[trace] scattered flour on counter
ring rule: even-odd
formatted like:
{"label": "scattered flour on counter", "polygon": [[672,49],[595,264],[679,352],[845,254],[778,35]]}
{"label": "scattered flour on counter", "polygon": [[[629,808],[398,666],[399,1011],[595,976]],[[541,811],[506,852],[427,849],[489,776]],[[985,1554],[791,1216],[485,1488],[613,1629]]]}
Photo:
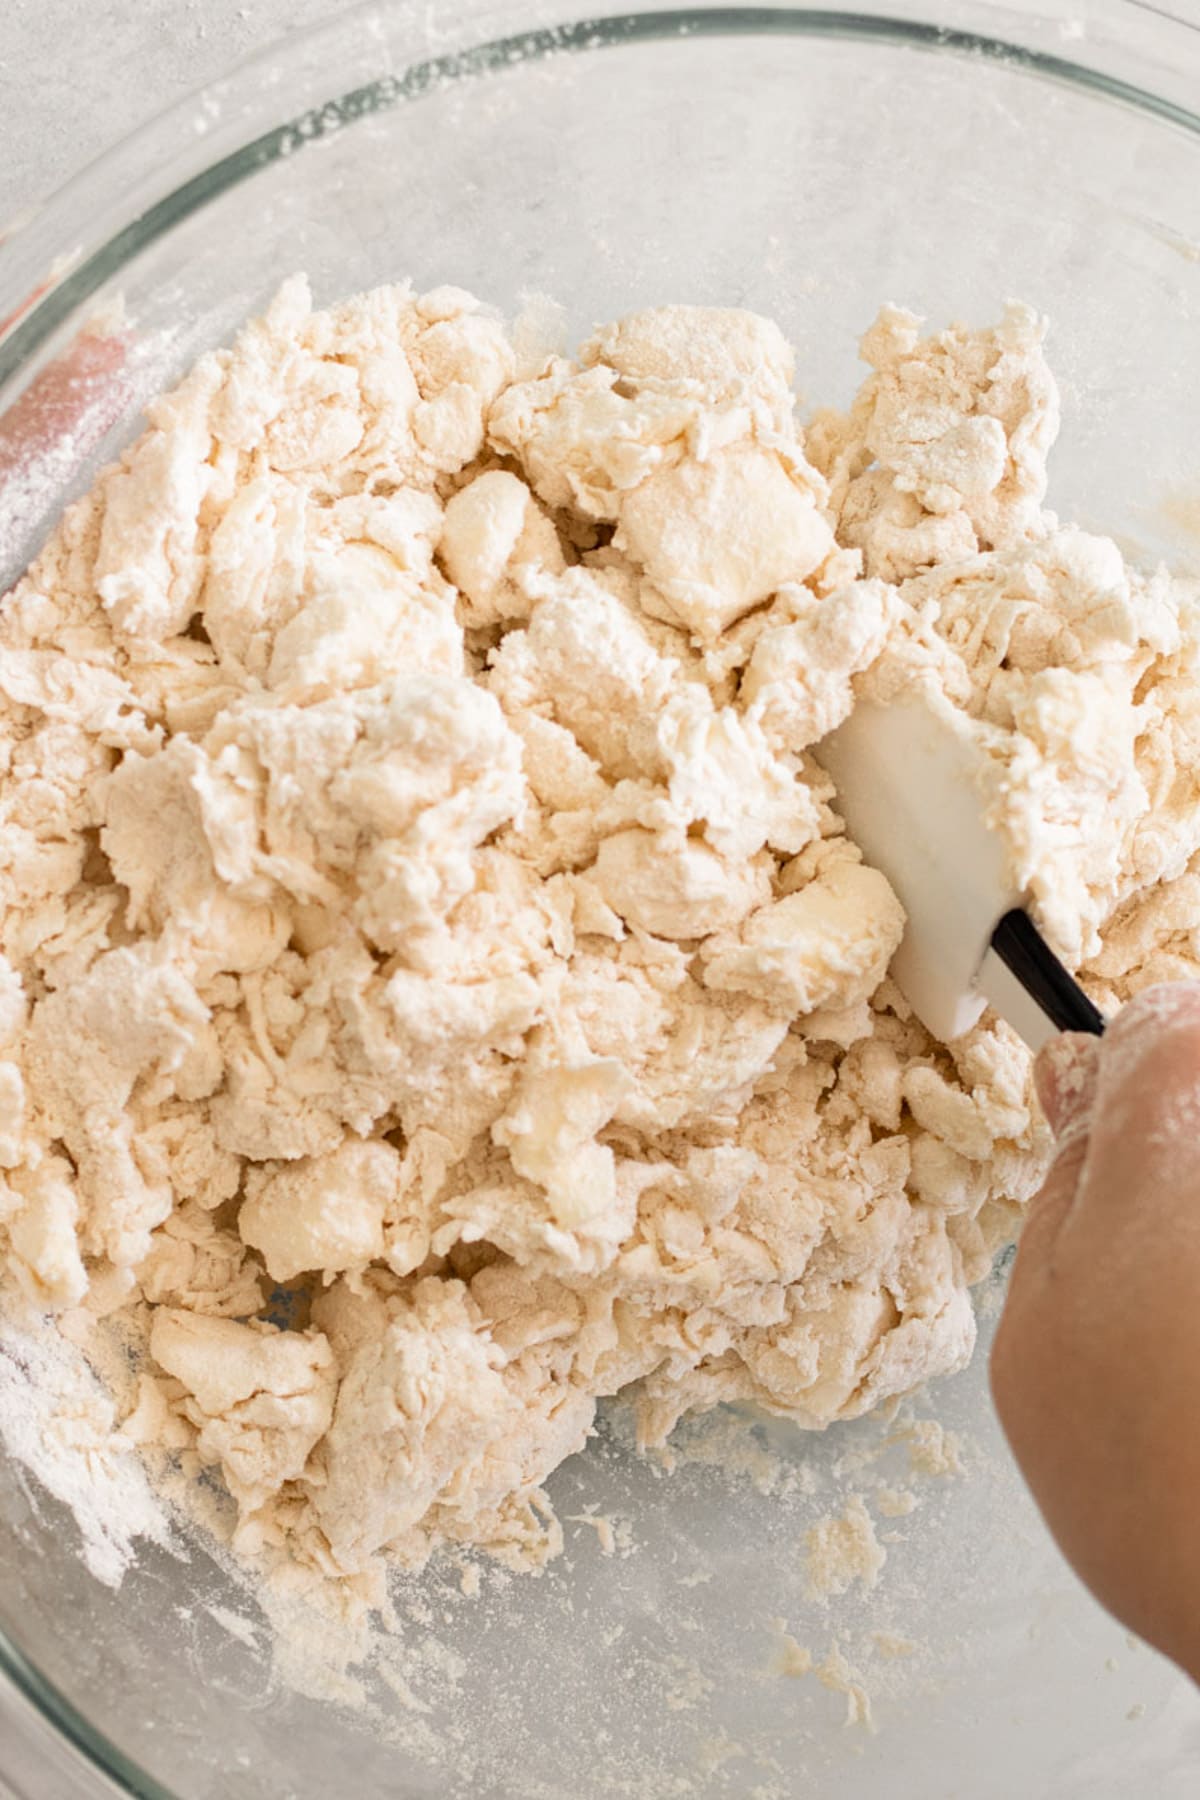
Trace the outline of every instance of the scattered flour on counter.
{"label": "scattered flour on counter", "polygon": [[682,1465],[715,1467],[731,1479],[748,1480],[760,1494],[788,1498],[813,1495],[816,1481],[810,1467],[773,1449],[761,1419],[734,1406],[685,1417],[675,1429],[669,1442],[655,1451],[660,1463],[669,1472]]}
{"label": "scattered flour on counter", "polygon": [[206,1609],[210,1617],[226,1632],[248,1648],[257,1648],[259,1641],[259,1630],[255,1622],[225,1607],[210,1604]]}
{"label": "scattered flour on counter", "polygon": [[715,1683],[694,1661],[680,1655],[673,1655],[666,1660],[670,1678],[664,1697],[666,1706],[672,1711],[689,1710],[701,1705],[712,1693]]}
{"label": "scattered flour on counter", "polygon": [[[1050,1153],[1024,1046],[992,1016],[949,1047],[928,1037],[886,974],[904,919],[887,882],[847,839],[818,747],[860,698],[929,686],[991,759],[996,822],[1041,927],[1106,1008],[1158,979],[1199,973],[1191,931],[1200,892],[1200,613],[1192,590],[1126,567],[1115,545],[1062,523],[1043,507],[1059,403],[1036,314],[1012,304],[994,328],[932,333],[890,306],[862,340],[870,372],[850,412],[796,420],[792,353],[776,326],[748,312],[666,306],[602,327],[569,359],[532,323],[516,348],[499,320],[461,290],[387,287],[319,312],[296,278],[260,318],[148,409],[148,431],[66,516],[0,615],[0,1250],[6,1283],[35,1312],[95,1320],[89,1354],[111,1333],[127,1365],[120,1406],[75,1389],[42,1347],[44,1385],[9,1371],[0,1390],[10,1447],[83,1507],[84,1535],[112,1577],[152,1509],[113,1430],[281,1589],[334,1587],[348,1621],[347,1694],[356,1615],[383,1602],[388,1567],[419,1568],[439,1545],[479,1546],[510,1568],[537,1566],[563,1546],[542,1482],[592,1434],[598,1400],[627,1393],[643,1447],[662,1447],[682,1417],[734,1402],[816,1429],[865,1414],[966,1363],[976,1338],[970,1292],[1015,1233]],[[814,1551],[826,1592],[873,1580],[885,1551],[851,1505]],[[915,1470],[955,1474],[958,1448],[922,1425],[910,1451]],[[866,1713],[837,1650],[821,1666]]]}

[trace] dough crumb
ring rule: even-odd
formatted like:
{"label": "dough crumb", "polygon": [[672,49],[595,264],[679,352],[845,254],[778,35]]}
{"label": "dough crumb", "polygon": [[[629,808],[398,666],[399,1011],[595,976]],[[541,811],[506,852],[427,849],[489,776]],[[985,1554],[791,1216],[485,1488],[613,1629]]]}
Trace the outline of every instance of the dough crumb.
{"label": "dough crumb", "polygon": [[853,1495],[847,1501],[841,1515],[828,1515],[809,1528],[805,1535],[806,1569],[809,1594],[817,1600],[843,1594],[856,1582],[865,1590],[874,1588],[888,1555],[876,1534],[874,1524],[860,1495]]}
{"label": "dough crumb", "polygon": [[610,1556],[616,1552],[617,1540],[613,1522],[606,1516],[586,1512],[581,1514],[564,1515],[564,1523],[574,1523],[592,1528],[595,1532],[598,1544],[603,1555]]}
{"label": "dough crumb", "polygon": [[873,1494],[873,1502],[876,1509],[882,1517],[890,1519],[902,1518],[911,1515],[918,1505],[917,1495],[909,1488],[882,1487]]}
{"label": "dough crumb", "polygon": [[915,1640],[886,1630],[872,1630],[869,1635],[872,1644],[879,1654],[889,1659],[902,1659],[911,1657],[917,1654],[922,1646]]}
{"label": "dough crumb", "polygon": [[965,1473],[961,1436],[932,1418],[913,1422],[894,1435],[892,1441],[906,1444],[910,1468],[916,1474],[945,1478],[959,1477]]}
{"label": "dough crumb", "polygon": [[800,1644],[787,1629],[785,1621],[781,1618],[769,1620],[769,1628],[775,1640],[767,1666],[767,1674],[774,1677],[802,1678],[812,1672],[815,1665],[812,1652]]}
{"label": "dough crumb", "polygon": [[864,1684],[862,1675],[846,1658],[836,1642],[822,1661],[815,1666],[815,1672],[822,1685],[831,1691],[846,1696],[846,1728],[861,1727],[873,1734],[876,1728],[873,1717],[871,1698]]}
{"label": "dough crumb", "polygon": [[801,1679],[813,1673],[830,1693],[846,1695],[846,1726],[859,1726],[874,1734],[874,1722],[869,1695],[862,1674],[846,1657],[836,1639],[820,1660],[804,1645],[793,1638],[783,1618],[770,1618],[766,1624],[775,1641],[765,1672],[773,1678]]}

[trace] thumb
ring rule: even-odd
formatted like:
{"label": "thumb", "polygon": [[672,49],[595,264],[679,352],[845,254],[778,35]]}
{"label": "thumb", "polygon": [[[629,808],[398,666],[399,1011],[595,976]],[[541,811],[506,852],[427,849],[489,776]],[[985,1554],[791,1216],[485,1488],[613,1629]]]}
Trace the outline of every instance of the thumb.
{"label": "thumb", "polygon": [[1012,1283],[1024,1282],[1034,1270],[1044,1267],[1052,1254],[1054,1243],[1075,1199],[1088,1145],[1089,1130],[1096,1093],[1100,1040],[1084,1034],[1064,1034],[1050,1042],[1039,1055],[1033,1072],[1039,1097],[1057,1141],[1055,1157],[1042,1187],[1031,1201],[1021,1235]]}
{"label": "thumb", "polygon": [[1195,1186],[1200,1135],[1200,983],[1181,983],[1147,988],[1119,1012],[1108,1030],[1099,1062],[1091,1124],[1086,1196],[1098,1222],[1105,1211],[1113,1224],[1125,1224],[1135,1198],[1140,1231],[1152,1236],[1169,1226],[1172,1232],[1194,1217],[1194,1209],[1185,1203]]}
{"label": "thumb", "polygon": [[1039,1055],[1033,1072],[1040,1100],[1057,1141],[1054,1159],[1042,1187],[1029,1203],[991,1356],[991,1386],[1004,1429],[1012,1436],[1010,1424],[1021,1420],[1029,1400],[1029,1370],[1027,1350],[1030,1328],[1046,1320],[1057,1243],[1061,1231],[1074,1206],[1089,1145],[1089,1130],[1097,1083],[1098,1041],[1081,1034],[1065,1034],[1051,1041]]}
{"label": "thumb", "polygon": [[1059,1142],[1085,1128],[1095,1100],[1100,1040],[1093,1036],[1081,1033],[1064,1033],[1047,1043],[1037,1057],[1034,1068],[1034,1077],[1039,1099],[1051,1128]]}

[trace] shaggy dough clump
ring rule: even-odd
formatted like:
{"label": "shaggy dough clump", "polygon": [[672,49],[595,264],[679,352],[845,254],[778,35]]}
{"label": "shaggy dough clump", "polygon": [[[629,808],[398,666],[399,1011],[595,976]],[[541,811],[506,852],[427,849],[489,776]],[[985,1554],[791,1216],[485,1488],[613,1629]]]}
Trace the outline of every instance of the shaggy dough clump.
{"label": "shaggy dough clump", "polygon": [[814,747],[862,693],[923,674],[969,717],[999,764],[1012,857],[1044,927],[1103,1004],[1198,966],[1200,692],[1196,601],[1041,509],[1058,405],[1035,315],[1014,305],[997,328],[920,337],[915,319],[889,307],[863,342],[872,371],[850,413],[796,425],[790,352],[777,327],[748,313],[672,306],[623,319],[565,358],[519,369],[502,324],[461,291],[384,288],[320,313],[295,279],[261,319],[151,407],[144,437],[70,511],[1,617],[0,1238],[7,1275],[39,1309],[117,1315],[146,1358],[130,1436],[219,1469],[240,1513],[240,1547],[281,1546],[312,1569],[359,1579],[453,1539],[529,1561],[557,1541],[540,1483],[588,1438],[597,1398],[631,1388],[650,1444],[688,1409],[749,1400],[813,1428],[856,1415],[968,1360],[975,1333],[969,1295],[1041,1178],[1048,1152],[1023,1045],[993,1017],[950,1047],[930,1041],[886,976],[904,921],[888,884],[847,840]]}

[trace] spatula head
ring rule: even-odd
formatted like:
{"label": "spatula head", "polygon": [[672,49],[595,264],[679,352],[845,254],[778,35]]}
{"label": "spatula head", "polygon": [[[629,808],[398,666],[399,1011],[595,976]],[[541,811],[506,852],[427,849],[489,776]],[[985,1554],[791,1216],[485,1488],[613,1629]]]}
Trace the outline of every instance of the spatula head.
{"label": "spatula head", "polygon": [[987,1003],[976,983],[998,921],[1021,900],[1012,883],[1004,841],[987,823],[987,758],[970,736],[969,722],[936,693],[915,686],[887,706],[861,701],[848,720],[818,745],[815,754],[838,786],[837,806],[867,861],[886,875],[908,915],[904,937],[890,972],[923,1024],[939,1039],[950,1042],[975,1024]]}

